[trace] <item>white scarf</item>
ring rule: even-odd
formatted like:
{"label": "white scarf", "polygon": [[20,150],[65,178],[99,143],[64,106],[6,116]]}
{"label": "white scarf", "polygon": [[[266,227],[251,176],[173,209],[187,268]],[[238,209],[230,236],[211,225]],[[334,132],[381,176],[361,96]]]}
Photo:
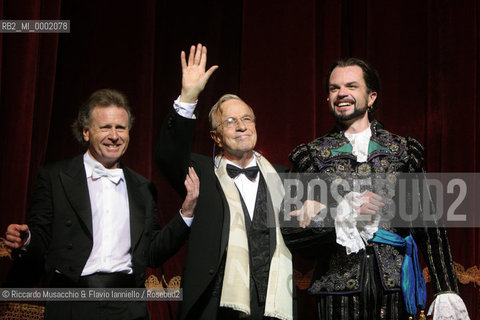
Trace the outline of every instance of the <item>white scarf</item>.
{"label": "white scarf", "polygon": [[[226,171],[226,161],[218,155],[215,160],[216,166],[215,173],[221,185],[229,206],[230,216],[230,228],[224,277],[223,282],[220,306],[230,308],[242,312],[246,315],[250,315],[250,278],[248,244],[244,215],[238,190]],[[276,240],[276,246],[270,266],[264,316],[287,320],[293,319],[292,287],[293,283],[292,272],[292,257],[283,240],[279,227],[278,216],[284,193],[283,183],[272,165],[263,157],[255,151],[258,166],[265,179],[268,191],[271,197],[274,211],[276,230],[275,234]]]}

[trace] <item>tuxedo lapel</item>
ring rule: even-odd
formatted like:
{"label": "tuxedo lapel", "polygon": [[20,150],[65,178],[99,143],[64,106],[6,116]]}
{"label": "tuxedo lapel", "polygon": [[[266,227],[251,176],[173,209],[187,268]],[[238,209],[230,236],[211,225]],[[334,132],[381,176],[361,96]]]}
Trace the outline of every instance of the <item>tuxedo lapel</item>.
{"label": "tuxedo lapel", "polygon": [[73,209],[87,228],[91,237],[92,237],[92,215],[89,195],[86,175],[83,160],[83,155],[75,157],[65,171],[60,172],[60,179],[64,189],[67,198]]}
{"label": "tuxedo lapel", "polygon": [[145,205],[143,202],[144,198],[140,192],[139,193],[141,183],[136,179],[132,173],[128,168],[124,167],[123,169],[127,188],[129,205],[130,217],[130,227],[131,243],[132,253],[135,248],[140,237],[143,231],[145,218]]}
{"label": "tuxedo lapel", "polygon": [[[88,189],[87,179],[83,162],[83,154],[74,158],[66,170],[60,173],[60,179],[64,188],[66,196],[72,207],[89,232],[90,237],[92,237],[92,214]],[[124,174],[126,181],[130,215],[130,223],[131,245],[132,249],[134,249],[143,231],[144,211],[143,197],[139,191],[140,182],[135,178],[130,169],[124,167]]]}

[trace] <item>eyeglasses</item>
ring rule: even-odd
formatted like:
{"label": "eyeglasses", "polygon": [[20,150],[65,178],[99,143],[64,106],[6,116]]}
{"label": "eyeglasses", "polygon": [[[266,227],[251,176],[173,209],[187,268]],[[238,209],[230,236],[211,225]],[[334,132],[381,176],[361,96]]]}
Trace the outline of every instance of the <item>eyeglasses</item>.
{"label": "eyeglasses", "polygon": [[240,121],[245,125],[249,125],[255,122],[255,118],[252,116],[244,116],[239,119],[231,117],[228,118],[222,122],[216,127],[215,126],[214,130],[221,126],[222,126],[225,128],[230,128],[237,127]]}

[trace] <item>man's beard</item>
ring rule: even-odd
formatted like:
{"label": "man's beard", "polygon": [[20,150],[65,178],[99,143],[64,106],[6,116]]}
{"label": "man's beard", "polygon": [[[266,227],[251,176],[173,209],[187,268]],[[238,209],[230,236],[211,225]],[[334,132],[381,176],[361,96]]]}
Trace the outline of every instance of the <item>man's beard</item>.
{"label": "man's beard", "polygon": [[355,104],[354,111],[350,114],[343,114],[335,112],[335,109],[331,109],[331,111],[334,117],[337,121],[343,122],[355,119],[355,118],[363,116],[367,111],[367,107],[366,105],[362,108],[357,108],[357,106]]}

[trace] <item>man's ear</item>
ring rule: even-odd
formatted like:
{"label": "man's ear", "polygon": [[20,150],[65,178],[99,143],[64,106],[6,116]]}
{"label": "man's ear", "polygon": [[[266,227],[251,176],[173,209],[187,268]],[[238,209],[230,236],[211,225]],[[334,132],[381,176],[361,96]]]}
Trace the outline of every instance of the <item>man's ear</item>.
{"label": "man's ear", "polygon": [[88,143],[89,139],[89,130],[87,128],[83,128],[83,137],[84,141],[87,141]]}
{"label": "man's ear", "polygon": [[221,138],[220,137],[217,131],[215,130],[211,130],[210,133],[211,138],[212,138],[217,145],[217,146],[221,148],[222,146]]}
{"label": "man's ear", "polygon": [[368,95],[368,104],[366,105],[371,106],[374,104],[374,103],[377,97],[377,92],[370,92]]}

